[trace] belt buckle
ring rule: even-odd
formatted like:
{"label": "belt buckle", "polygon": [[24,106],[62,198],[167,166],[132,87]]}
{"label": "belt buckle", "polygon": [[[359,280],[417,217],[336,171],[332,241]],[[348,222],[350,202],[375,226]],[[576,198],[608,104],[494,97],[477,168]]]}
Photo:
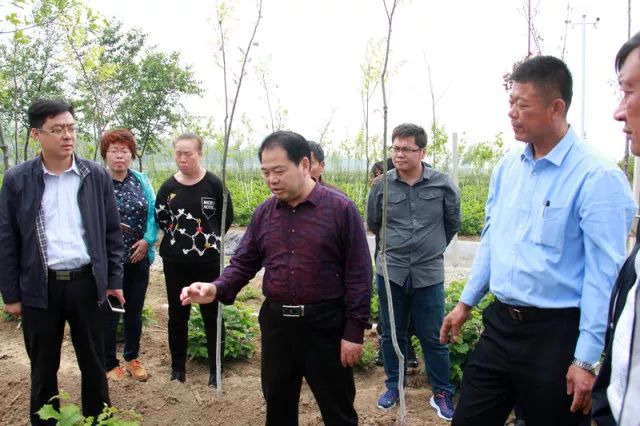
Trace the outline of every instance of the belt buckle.
{"label": "belt buckle", "polygon": [[520,322],[522,322],[524,319],[522,312],[519,309],[511,307],[508,307],[508,311],[512,320]]}
{"label": "belt buckle", "polygon": [[59,271],[55,271],[55,274],[56,280],[61,281],[70,281],[71,279],[71,271],[65,270],[61,270]]}
{"label": "belt buckle", "polygon": [[304,305],[282,305],[282,313],[283,317],[299,318],[304,316]]}

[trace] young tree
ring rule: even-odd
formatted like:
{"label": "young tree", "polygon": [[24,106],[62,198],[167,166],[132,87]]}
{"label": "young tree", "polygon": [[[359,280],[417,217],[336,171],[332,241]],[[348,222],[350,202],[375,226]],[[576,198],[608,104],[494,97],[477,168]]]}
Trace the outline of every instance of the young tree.
{"label": "young tree", "polygon": [[[54,2],[47,0],[21,1],[21,8],[8,14],[2,23],[4,27],[12,29],[4,32],[0,41],[0,82],[4,83],[0,87],[0,126],[7,126],[8,132],[13,142],[13,150],[15,164],[20,163],[20,141],[23,137],[23,160],[28,159],[30,135],[25,112],[31,102],[40,97],[52,96],[59,97],[63,93],[64,72],[60,63],[56,58],[60,45],[60,35],[51,16],[57,16]],[[8,166],[9,147],[3,137],[3,163]]]}
{"label": "young tree", "polygon": [[369,171],[371,162],[370,143],[370,104],[380,81],[382,69],[382,41],[375,42],[369,39],[364,60],[360,67],[362,74],[362,84],[360,93],[362,106],[363,120],[364,139],[366,166],[365,177],[364,181],[367,185],[369,181]]}
{"label": "young tree", "polygon": [[142,171],[142,161],[146,153],[156,153],[160,149],[161,137],[176,125],[180,119],[181,108],[180,101],[183,95],[201,94],[199,83],[195,80],[191,68],[180,65],[180,55],[176,52],[169,54],[150,51],[136,63],[120,68],[121,72],[118,76],[125,95],[116,106],[113,115],[112,121],[121,127],[126,127],[132,129],[136,135],[138,142],[138,165]]}
{"label": "young tree", "polygon": [[[228,199],[228,191],[226,185],[226,167],[228,151],[234,117],[244,76],[246,75],[246,67],[249,61],[249,56],[262,16],[262,0],[257,0],[257,14],[254,26],[246,48],[240,49],[242,56],[239,74],[235,78],[235,93],[232,99],[229,95],[227,55],[226,45],[227,39],[225,27],[229,14],[228,8],[224,2],[219,3],[217,10],[219,34],[220,63],[223,73],[224,99],[225,114],[224,119],[222,170],[222,180],[224,191],[223,198],[220,249],[220,272],[224,270],[224,262],[225,222]],[[216,376],[218,385],[217,390],[219,396],[222,392],[221,359],[222,309],[219,307],[217,322],[216,363],[217,367]]]}
{"label": "young tree", "polygon": [[[382,263],[383,274],[385,287],[388,302],[388,315],[390,324],[391,336],[393,345],[399,364],[399,370],[398,387],[400,402],[400,417],[399,421],[402,426],[406,425],[406,405],[404,391],[404,357],[399,347],[396,332],[394,312],[386,259],[387,221],[388,179],[383,179],[383,190],[382,213],[380,235],[380,259]],[[387,161],[386,153],[388,118],[388,110],[385,79],[389,60],[393,18],[399,0],[394,0],[390,9],[386,0],[382,0],[385,9],[388,25],[383,67],[380,77],[383,106],[383,167],[385,176],[387,171]]]}

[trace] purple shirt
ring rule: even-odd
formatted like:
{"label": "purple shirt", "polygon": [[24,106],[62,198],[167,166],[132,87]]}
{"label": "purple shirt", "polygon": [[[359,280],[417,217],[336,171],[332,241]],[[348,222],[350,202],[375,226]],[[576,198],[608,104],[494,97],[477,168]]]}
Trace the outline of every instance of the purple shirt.
{"label": "purple shirt", "polygon": [[260,269],[264,266],[263,294],[272,301],[295,305],[313,304],[344,297],[346,310],[346,322],[342,338],[355,343],[362,343],[364,329],[369,327],[370,302],[372,277],[372,264],[363,223],[353,201],[338,192],[316,184],[306,200],[293,208],[272,196],[256,208],[249,226],[230,264],[215,282],[218,300],[226,304],[232,304],[237,294]]}

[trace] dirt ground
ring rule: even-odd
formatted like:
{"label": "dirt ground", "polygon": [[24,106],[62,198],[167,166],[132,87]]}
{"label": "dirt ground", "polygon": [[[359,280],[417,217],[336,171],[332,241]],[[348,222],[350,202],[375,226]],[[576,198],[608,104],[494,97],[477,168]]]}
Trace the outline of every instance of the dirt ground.
{"label": "dirt ground", "polygon": [[[260,386],[260,355],[258,351],[249,362],[227,362],[223,374],[223,394],[219,396],[207,386],[208,368],[202,362],[190,361],[187,365],[187,382],[169,381],[170,363],[166,332],[167,310],[163,277],[157,262],[153,267],[146,303],[154,309],[156,323],[145,330],[142,337],[140,358],[152,376],[145,382],[137,382],[129,378],[120,383],[110,383],[111,402],[120,409],[134,409],[143,416],[142,425],[264,425],[265,407]],[[16,328],[17,323],[0,320],[0,370],[2,386],[0,386],[0,425],[26,425],[29,400],[29,361],[24,348],[22,332]],[[356,408],[362,425],[385,425],[398,424],[398,408],[383,412],[374,405],[383,388],[384,374],[381,367],[373,367],[366,372],[356,372]],[[409,371],[407,395],[407,425],[443,425],[448,423],[438,418],[428,402],[431,392],[426,383],[422,368]],[[63,356],[58,376],[60,389],[70,393],[73,402],[80,403],[80,376],[68,332],[63,345]],[[300,425],[322,425],[322,419],[310,390],[304,386],[300,402]],[[257,278],[250,284],[259,289],[260,284]],[[375,338],[370,331],[367,338]]]}

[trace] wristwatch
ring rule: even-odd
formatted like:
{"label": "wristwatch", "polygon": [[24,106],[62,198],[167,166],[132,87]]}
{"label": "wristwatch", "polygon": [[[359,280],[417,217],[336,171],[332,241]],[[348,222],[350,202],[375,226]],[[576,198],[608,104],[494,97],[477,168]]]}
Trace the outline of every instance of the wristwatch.
{"label": "wristwatch", "polygon": [[597,375],[599,371],[600,363],[598,362],[594,363],[590,363],[584,362],[574,358],[574,359],[571,364],[590,372],[595,375]]}

